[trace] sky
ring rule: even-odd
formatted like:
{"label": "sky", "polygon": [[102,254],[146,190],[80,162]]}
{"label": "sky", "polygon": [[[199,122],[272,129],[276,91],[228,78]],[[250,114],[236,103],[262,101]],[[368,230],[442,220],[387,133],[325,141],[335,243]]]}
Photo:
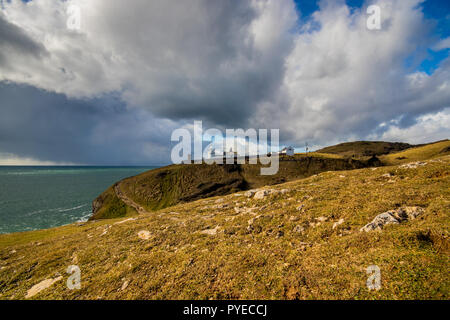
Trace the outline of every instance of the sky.
{"label": "sky", "polygon": [[[292,145],[300,150],[307,142],[311,149],[347,141],[364,140],[402,141],[416,144],[446,139],[450,137],[450,2],[446,0],[320,0],[255,0],[243,1],[189,0],[185,1],[141,0],[126,1],[112,0],[10,0],[0,2],[0,164],[160,165],[170,163],[171,133],[177,128],[191,128],[195,120],[202,120],[204,128],[280,129],[280,145]],[[370,4],[380,7],[380,30],[367,29],[367,8]],[[80,10],[79,20],[73,20],[73,8]]]}

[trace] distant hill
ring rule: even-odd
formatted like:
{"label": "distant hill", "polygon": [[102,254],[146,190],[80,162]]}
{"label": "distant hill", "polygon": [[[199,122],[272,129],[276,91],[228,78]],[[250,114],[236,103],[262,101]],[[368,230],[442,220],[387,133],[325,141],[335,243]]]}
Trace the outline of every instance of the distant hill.
{"label": "distant hill", "polygon": [[342,143],[337,145],[326,147],[317,151],[321,153],[335,154],[350,157],[363,157],[378,156],[388,154],[395,152],[402,151],[413,147],[415,146],[407,143],[395,142],[369,141],[357,141],[355,142],[350,142]]}
{"label": "distant hill", "polygon": [[374,142],[351,142],[325,148],[309,154],[297,154],[292,157],[281,157],[279,170],[276,175],[268,176],[260,175],[261,165],[244,164],[240,165],[209,165],[205,164],[179,165],[173,165],[146,172],[135,177],[131,177],[118,182],[109,188],[93,201],[93,215],[90,220],[115,218],[135,215],[139,213],[155,211],[182,203],[186,203],[206,198],[225,195],[237,192],[265,186],[274,185],[309,177],[322,172],[358,169],[386,165],[395,165],[407,162],[424,160],[447,154],[450,146],[450,141],[446,140],[417,147],[406,143]]}
{"label": "distant hill", "polygon": [[418,146],[399,152],[391,153],[380,157],[380,160],[386,165],[396,165],[410,162],[415,161],[422,161],[445,155],[450,154],[450,140],[445,140],[427,144]]}

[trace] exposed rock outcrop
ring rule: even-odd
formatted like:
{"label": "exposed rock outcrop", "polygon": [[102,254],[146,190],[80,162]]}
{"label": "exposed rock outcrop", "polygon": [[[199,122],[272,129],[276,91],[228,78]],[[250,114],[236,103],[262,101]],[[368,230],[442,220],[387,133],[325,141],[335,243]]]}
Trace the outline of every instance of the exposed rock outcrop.
{"label": "exposed rock outcrop", "polygon": [[31,298],[40,292],[48,288],[54,284],[55,283],[63,279],[62,275],[58,277],[53,279],[52,278],[44,280],[39,283],[35,285],[30,289],[29,289],[25,298]]}
{"label": "exposed rock outcrop", "polygon": [[418,162],[414,162],[406,164],[399,166],[400,169],[415,169],[421,166],[424,166],[428,163],[419,161]]}
{"label": "exposed rock outcrop", "polygon": [[369,232],[375,230],[382,230],[386,225],[393,224],[398,224],[406,221],[413,220],[418,216],[424,212],[424,209],[420,207],[403,207],[398,209],[385,212],[377,216],[369,223],[360,229],[360,232]]}
{"label": "exposed rock outcrop", "polygon": [[151,236],[151,233],[150,232],[146,230],[141,230],[143,231],[138,232],[138,237],[143,240],[149,240]]}

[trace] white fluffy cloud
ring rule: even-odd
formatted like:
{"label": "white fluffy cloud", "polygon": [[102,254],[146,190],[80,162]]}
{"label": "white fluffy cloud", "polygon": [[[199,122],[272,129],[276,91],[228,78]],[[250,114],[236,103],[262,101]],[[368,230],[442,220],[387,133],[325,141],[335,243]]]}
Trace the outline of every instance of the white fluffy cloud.
{"label": "white fluffy cloud", "polygon": [[[413,125],[405,128],[401,128],[395,125],[395,122],[390,124],[384,124],[386,129],[381,136],[381,140],[394,141],[402,141],[414,144],[426,143],[432,141],[436,141],[440,139],[447,138],[449,137],[441,134],[447,132],[448,135],[450,119],[450,109],[449,108],[437,113],[424,115],[417,118],[417,122]],[[375,136],[372,138],[380,138],[380,136]]]}
{"label": "white fluffy cloud", "polygon": [[[449,39],[437,41],[430,37],[431,27],[421,13],[420,0],[370,1],[381,7],[382,30],[371,31],[366,28],[366,8],[352,10],[342,1],[321,1],[319,10],[307,21],[299,21],[292,0],[211,1],[207,0],[165,1],[71,0],[67,1],[39,0],[24,3],[20,0],[10,0],[0,12],[0,80],[29,85],[52,92],[65,94],[70,98],[89,99],[113,93],[118,94],[130,110],[145,109],[152,114],[150,126],[164,128],[166,120],[173,126],[195,119],[207,121],[209,125],[233,127],[280,128],[284,141],[299,145],[306,141],[320,145],[351,139],[401,139],[413,142],[408,135],[422,141],[415,133],[426,127],[428,137],[448,138],[449,127],[439,119],[446,119],[450,105],[450,59],[446,59],[431,76],[405,64],[408,60],[413,67],[425,56],[427,48],[443,49]],[[81,30],[75,31],[67,29],[67,7],[75,5],[81,9]],[[106,132],[122,137],[128,133],[113,128],[116,122],[112,121],[110,127],[105,129],[105,123],[92,130],[91,140],[100,141],[105,138]],[[161,146],[169,142],[160,137]],[[160,150],[153,141],[151,149]]]}
{"label": "white fluffy cloud", "polygon": [[[450,106],[450,59],[445,60],[439,69],[432,75],[408,70],[404,62],[410,56],[420,54],[428,45],[428,26],[418,6],[419,1],[406,0],[402,1],[375,1],[381,8],[382,30],[372,31],[366,28],[367,17],[364,8],[353,12],[346,6],[334,1],[323,1],[320,11],[315,13],[311,22],[305,25],[303,32],[296,36],[294,50],[287,56],[283,90],[280,98],[269,110],[276,110],[275,105],[283,106],[282,112],[263,112],[266,117],[279,116],[280,126],[285,126],[289,130],[294,141],[310,140],[320,144],[325,144],[350,139],[359,139],[370,136],[373,138],[382,137],[373,132],[380,129],[379,124],[401,116],[412,121],[420,115],[436,112]],[[442,137],[449,134],[449,125],[439,128]],[[320,29],[307,30],[315,24],[321,25]]]}

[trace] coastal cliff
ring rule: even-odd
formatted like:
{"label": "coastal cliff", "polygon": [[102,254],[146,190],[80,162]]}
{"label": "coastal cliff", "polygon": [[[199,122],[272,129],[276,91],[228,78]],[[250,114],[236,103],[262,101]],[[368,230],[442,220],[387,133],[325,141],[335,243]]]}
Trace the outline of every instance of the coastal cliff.
{"label": "coastal cliff", "polygon": [[[446,272],[450,255],[450,154],[442,151],[450,146],[448,141],[381,156],[385,166],[325,172],[279,184],[175,204],[169,207],[150,211],[115,185],[96,204],[104,209],[109,196],[119,195],[123,198],[121,208],[134,211],[127,217],[89,221],[46,230],[0,235],[0,299],[442,299],[449,300],[450,283]],[[69,290],[65,282],[72,275],[66,271],[73,266],[79,268],[81,276],[80,289]],[[373,290],[367,286],[368,268],[374,266],[381,272],[380,288]],[[231,173],[245,178],[242,168]]]}
{"label": "coastal cliff", "polygon": [[260,176],[261,165],[240,164],[228,165],[187,164],[183,165],[173,165],[153,170],[118,182],[103,193],[93,201],[93,213],[91,220],[114,218],[128,216],[135,214],[139,211],[153,211],[179,204],[206,198],[234,193],[268,185],[274,185],[308,177],[326,171],[348,170],[379,166],[383,163],[376,157],[371,157],[367,159],[355,159],[323,154],[312,153],[307,156],[281,157],[278,174],[270,176]]}

